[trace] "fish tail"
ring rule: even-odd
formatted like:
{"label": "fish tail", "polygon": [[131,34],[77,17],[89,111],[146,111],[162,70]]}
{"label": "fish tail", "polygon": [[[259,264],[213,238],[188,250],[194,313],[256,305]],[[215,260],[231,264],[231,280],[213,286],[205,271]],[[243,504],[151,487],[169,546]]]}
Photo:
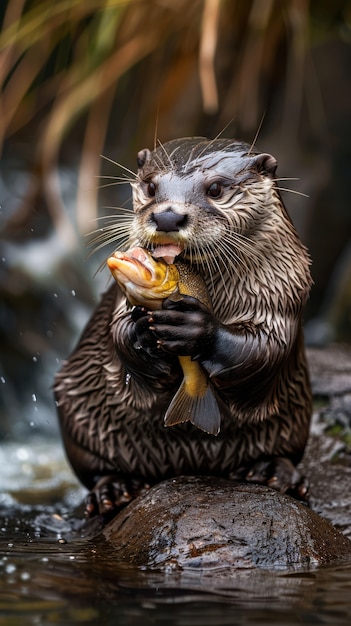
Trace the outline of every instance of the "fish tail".
{"label": "fish tail", "polygon": [[181,385],[166,411],[164,422],[165,426],[171,426],[189,421],[198,428],[210,434],[217,435],[220,430],[221,416],[218,404],[214,392],[209,384],[204,394],[198,396],[190,395],[187,391],[186,381],[184,379]]}

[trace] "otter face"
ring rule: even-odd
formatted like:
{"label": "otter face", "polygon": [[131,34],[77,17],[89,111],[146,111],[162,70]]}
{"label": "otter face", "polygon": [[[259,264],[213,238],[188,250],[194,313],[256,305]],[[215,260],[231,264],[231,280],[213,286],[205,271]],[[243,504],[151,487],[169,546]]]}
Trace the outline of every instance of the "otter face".
{"label": "otter face", "polygon": [[176,245],[190,261],[200,261],[212,257],[220,245],[222,262],[233,247],[233,233],[240,237],[252,237],[259,231],[267,217],[267,195],[272,195],[273,181],[277,161],[270,154],[253,154],[247,144],[226,139],[207,140],[202,138],[187,138],[171,141],[151,152],[146,149],[138,153],[138,172],[136,181],[132,183],[134,212],[133,233],[141,246],[153,250],[159,246]]}

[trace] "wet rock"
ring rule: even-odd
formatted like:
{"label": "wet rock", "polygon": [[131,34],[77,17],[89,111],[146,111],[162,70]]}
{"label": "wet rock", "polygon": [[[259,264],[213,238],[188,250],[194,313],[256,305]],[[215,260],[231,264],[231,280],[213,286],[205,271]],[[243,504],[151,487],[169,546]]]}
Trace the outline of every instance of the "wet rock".
{"label": "wet rock", "polygon": [[351,542],[325,520],[304,505],[267,487],[249,484],[238,484],[228,480],[212,477],[179,477],[159,483],[143,496],[134,501],[103,530],[104,537],[113,548],[116,560],[139,566],[185,568],[216,568],[220,567],[243,568],[296,568],[314,566],[330,562],[351,555]]}
{"label": "wet rock", "polygon": [[321,397],[331,398],[331,397],[351,394],[351,346],[347,344],[334,344],[321,348],[314,348],[310,347],[306,350],[310,373],[313,395],[316,397]]}
{"label": "wet rock", "polygon": [[[310,441],[312,440],[316,430],[315,426],[317,421],[318,437],[323,437],[323,445],[329,446],[328,435],[334,436],[333,454],[328,458],[334,464],[338,458],[343,457],[343,464],[351,468],[351,346],[346,344],[339,344],[335,343],[323,348],[308,348],[307,352],[312,388],[315,401],[315,418],[312,423]],[[314,464],[315,455],[309,453],[309,445],[304,456],[304,465]],[[322,481],[325,477],[324,468],[313,467],[313,471],[321,475]],[[311,471],[307,469],[307,475],[311,476]],[[330,502],[330,497],[326,500]]]}

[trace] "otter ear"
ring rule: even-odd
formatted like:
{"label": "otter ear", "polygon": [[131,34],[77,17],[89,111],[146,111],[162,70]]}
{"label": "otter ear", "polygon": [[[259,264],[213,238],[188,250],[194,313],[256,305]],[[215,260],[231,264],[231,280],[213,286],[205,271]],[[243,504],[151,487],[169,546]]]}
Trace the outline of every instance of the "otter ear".
{"label": "otter ear", "polygon": [[137,155],[137,162],[139,169],[142,168],[149,159],[151,154],[149,149],[142,149],[144,150],[140,150]]}
{"label": "otter ear", "polygon": [[277,168],[277,160],[271,155],[267,153],[263,153],[258,155],[254,159],[254,164],[258,172],[264,175],[272,177],[274,176]]}

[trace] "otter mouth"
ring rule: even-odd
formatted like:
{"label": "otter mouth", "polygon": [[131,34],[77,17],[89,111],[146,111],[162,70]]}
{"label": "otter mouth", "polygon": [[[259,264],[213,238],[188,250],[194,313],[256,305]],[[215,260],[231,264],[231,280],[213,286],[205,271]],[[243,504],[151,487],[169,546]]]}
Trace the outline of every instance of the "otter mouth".
{"label": "otter mouth", "polygon": [[154,259],[162,258],[168,265],[174,263],[175,258],[180,255],[184,251],[184,247],[179,244],[171,243],[166,243],[162,244],[154,244],[149,250]]}

